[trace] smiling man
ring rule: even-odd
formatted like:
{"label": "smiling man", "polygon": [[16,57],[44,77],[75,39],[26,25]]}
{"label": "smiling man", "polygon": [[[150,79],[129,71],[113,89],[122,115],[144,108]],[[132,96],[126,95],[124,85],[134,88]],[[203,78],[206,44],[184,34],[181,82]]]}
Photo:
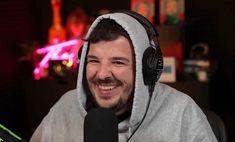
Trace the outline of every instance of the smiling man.
{"label": "smiling man", "polygon": [[217,141],[204,114],[194,101],[188,96],[168,86],[158,82],[161,73],[162,65],[162,57],[160,53],[159,43],[157,41],[157,34],[153,27],[147,25],[145,19],[139,15],[140,19],[136,18],[134,13],[114,12],[116,13],[106,14],[98,17],[91,26],[88,32],[82,49],[82,53],[80,59],[77,88],[63,95],[59,101],[52,107],[50,111],[45,117],[31,138],[31,142],[84,142],[84,119],[89,111],[99,107],[110,109],[114,112],[118,119],[118,134],[119,142],[157,142],[215,142]]}

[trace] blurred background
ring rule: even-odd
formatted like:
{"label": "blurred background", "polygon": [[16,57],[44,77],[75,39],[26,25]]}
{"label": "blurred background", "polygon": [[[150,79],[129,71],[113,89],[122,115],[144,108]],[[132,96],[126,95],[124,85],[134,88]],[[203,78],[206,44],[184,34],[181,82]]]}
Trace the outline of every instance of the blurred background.
{"label": "blurred background", "polygon": [[107,1],[103,0],[96,1],[86,0],[3,0],[0,3],[0,119],[0,123],[8,128],[23,138],[28,140],[36,128],[52,106],[65,92],[76,87],[77,73],[77,55],[82,44],[82,40],[88,29],[92,21],[101,14],[120,9],[130,9],[138,12],[150,20],[159,31],[160,37],[159,37],[165,60],[165,65],[163,75],[160,81],[165,83],[191,96],[202,109],[210,109],[219,115],[224,122],[228,133],[228,142],[234,142],[235,122],[235,113],[234,109],[235,99],[235,72],[235,48],[234,44],[235,22],[235,1],[231,0],[192,0],[188,1],[180,0],[120,0],[118,1],[112,0]]}

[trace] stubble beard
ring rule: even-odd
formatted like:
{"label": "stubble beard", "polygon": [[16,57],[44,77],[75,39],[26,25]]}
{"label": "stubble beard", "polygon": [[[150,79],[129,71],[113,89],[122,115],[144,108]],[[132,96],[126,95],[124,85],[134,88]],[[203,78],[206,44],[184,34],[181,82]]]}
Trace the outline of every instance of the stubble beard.
{"label": "stubble beard", "polygon": [[[133,98],[133,90],[126,101],[121,98],[120,97],[116,104],[111,105],[113,106],[107,107],[108,108],[114,111],[116,115],[122,114],[123,113],[131,109],[132,108]],[[115,78],[107,78],[104,80],[96,79],[95,78],[93,83],[115,83],[120,85],[124,84],[122,82]],[[100,98],[99,99],[107,100],[112,99],[112,96],[103,96]],[[96,105],[102,107],[102,105],[98,103],[98,101],[96,97],[94,97]]]}
{"label": "stubble beard", "polygon": [[[114,111],[116,115],[119,115],[131,109],[132,108],[133,98],[133,94],[131,94],[126,102],[120,98],[117,103],[117,104],[112,105],[114,106],[106,107]],[[108,96],[104,96],[100,99],[108,100],[112,98]],[[96,105],[102,107],[102,105],[98,104],[98,102],[95,97],[95,101]]]}

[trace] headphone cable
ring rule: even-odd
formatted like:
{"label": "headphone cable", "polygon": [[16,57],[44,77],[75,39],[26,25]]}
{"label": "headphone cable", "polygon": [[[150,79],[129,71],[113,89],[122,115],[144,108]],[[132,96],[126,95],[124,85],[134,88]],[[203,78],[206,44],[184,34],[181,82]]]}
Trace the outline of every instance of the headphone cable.
{"label": "headphone cable", "polygon": [[154,86],[156,85],[152,84],[148,86],[148,91],[150,96],[148,102],[147,107],[142,119],[141,120],[139,124],[130,136],[127,140],[126,142],[128,142],[136,132],[139,128],[143,122],[146,116],[149,109],[152,96],[154,90]]}

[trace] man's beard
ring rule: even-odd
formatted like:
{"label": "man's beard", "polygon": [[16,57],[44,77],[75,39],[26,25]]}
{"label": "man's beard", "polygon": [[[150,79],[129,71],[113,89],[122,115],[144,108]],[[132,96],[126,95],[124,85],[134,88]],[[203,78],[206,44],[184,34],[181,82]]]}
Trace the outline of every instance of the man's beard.
{"label": "man's beard", "polygon": [[[123,102],[125,101],[120,98],[118,101],[118,103],[113,106],[112,105],[109,109],[113,110],[116,114],[117,113],[122,110],[125,110],[126,111],[131,109],[132,108],[133,98],[133,92],[132,92],[128,99],[126,100],[128,101]],[[103,79],[105,80],[98,79],[94,79],[93,82],[95,84],[106,84],[113,83],[121,85],[122,83],[122,82],[114,77],[114,78],[109,77],[107,78]],[[103,96],[102,99],[106,99],[106,100],[110,99],[110,96]],[[97,100],[95,100],[96,106],[102,106],[97,103]]]}
{"label": "man's beard", "polygon": [[[129,97],[127,101],[125,102],[120,98],[118,101],[118,103],[108,108],[114,111],[114,113],[117,113],[123,110],[125,110],[124,112],[131,109],[132,108],[133,100],[133,92]],[[101,98],[103,99],[107,99],[107,100],[111,98],[109,96],[105,96]],[[102,106],[98,104],[96,99],[95,102],[96,106]]]}
{"label": "man's beard", "polygon": [[[92,94],[90,89],[86,78],[86,74],[84,72],[83,84],[83,86],[87,95],[86,110],[88,111],[93,108],[98,107],[103,107],[98,104],[96,99],[95,98]],[[126,111],[122,112],[123,113],[129,110],[131,110],[133,102],[134,94],[134,90],[132,90],[132,92],[130,96],[129,97],[125,103],[121,98],[116,105],[110,107],[109,109],[113,110],[115,114],[117,111],[117,113],[123,109]],[[92,82],[96,84],[97,83],[115,83],[120,85],[122,82],[115,78],[116,77],[112,78],[109,77],[104,79],[103,80],[99,79],[92,78],[93,81]],[[103,96],[102,100],[103,99],[109,99],[109,96]]]}

